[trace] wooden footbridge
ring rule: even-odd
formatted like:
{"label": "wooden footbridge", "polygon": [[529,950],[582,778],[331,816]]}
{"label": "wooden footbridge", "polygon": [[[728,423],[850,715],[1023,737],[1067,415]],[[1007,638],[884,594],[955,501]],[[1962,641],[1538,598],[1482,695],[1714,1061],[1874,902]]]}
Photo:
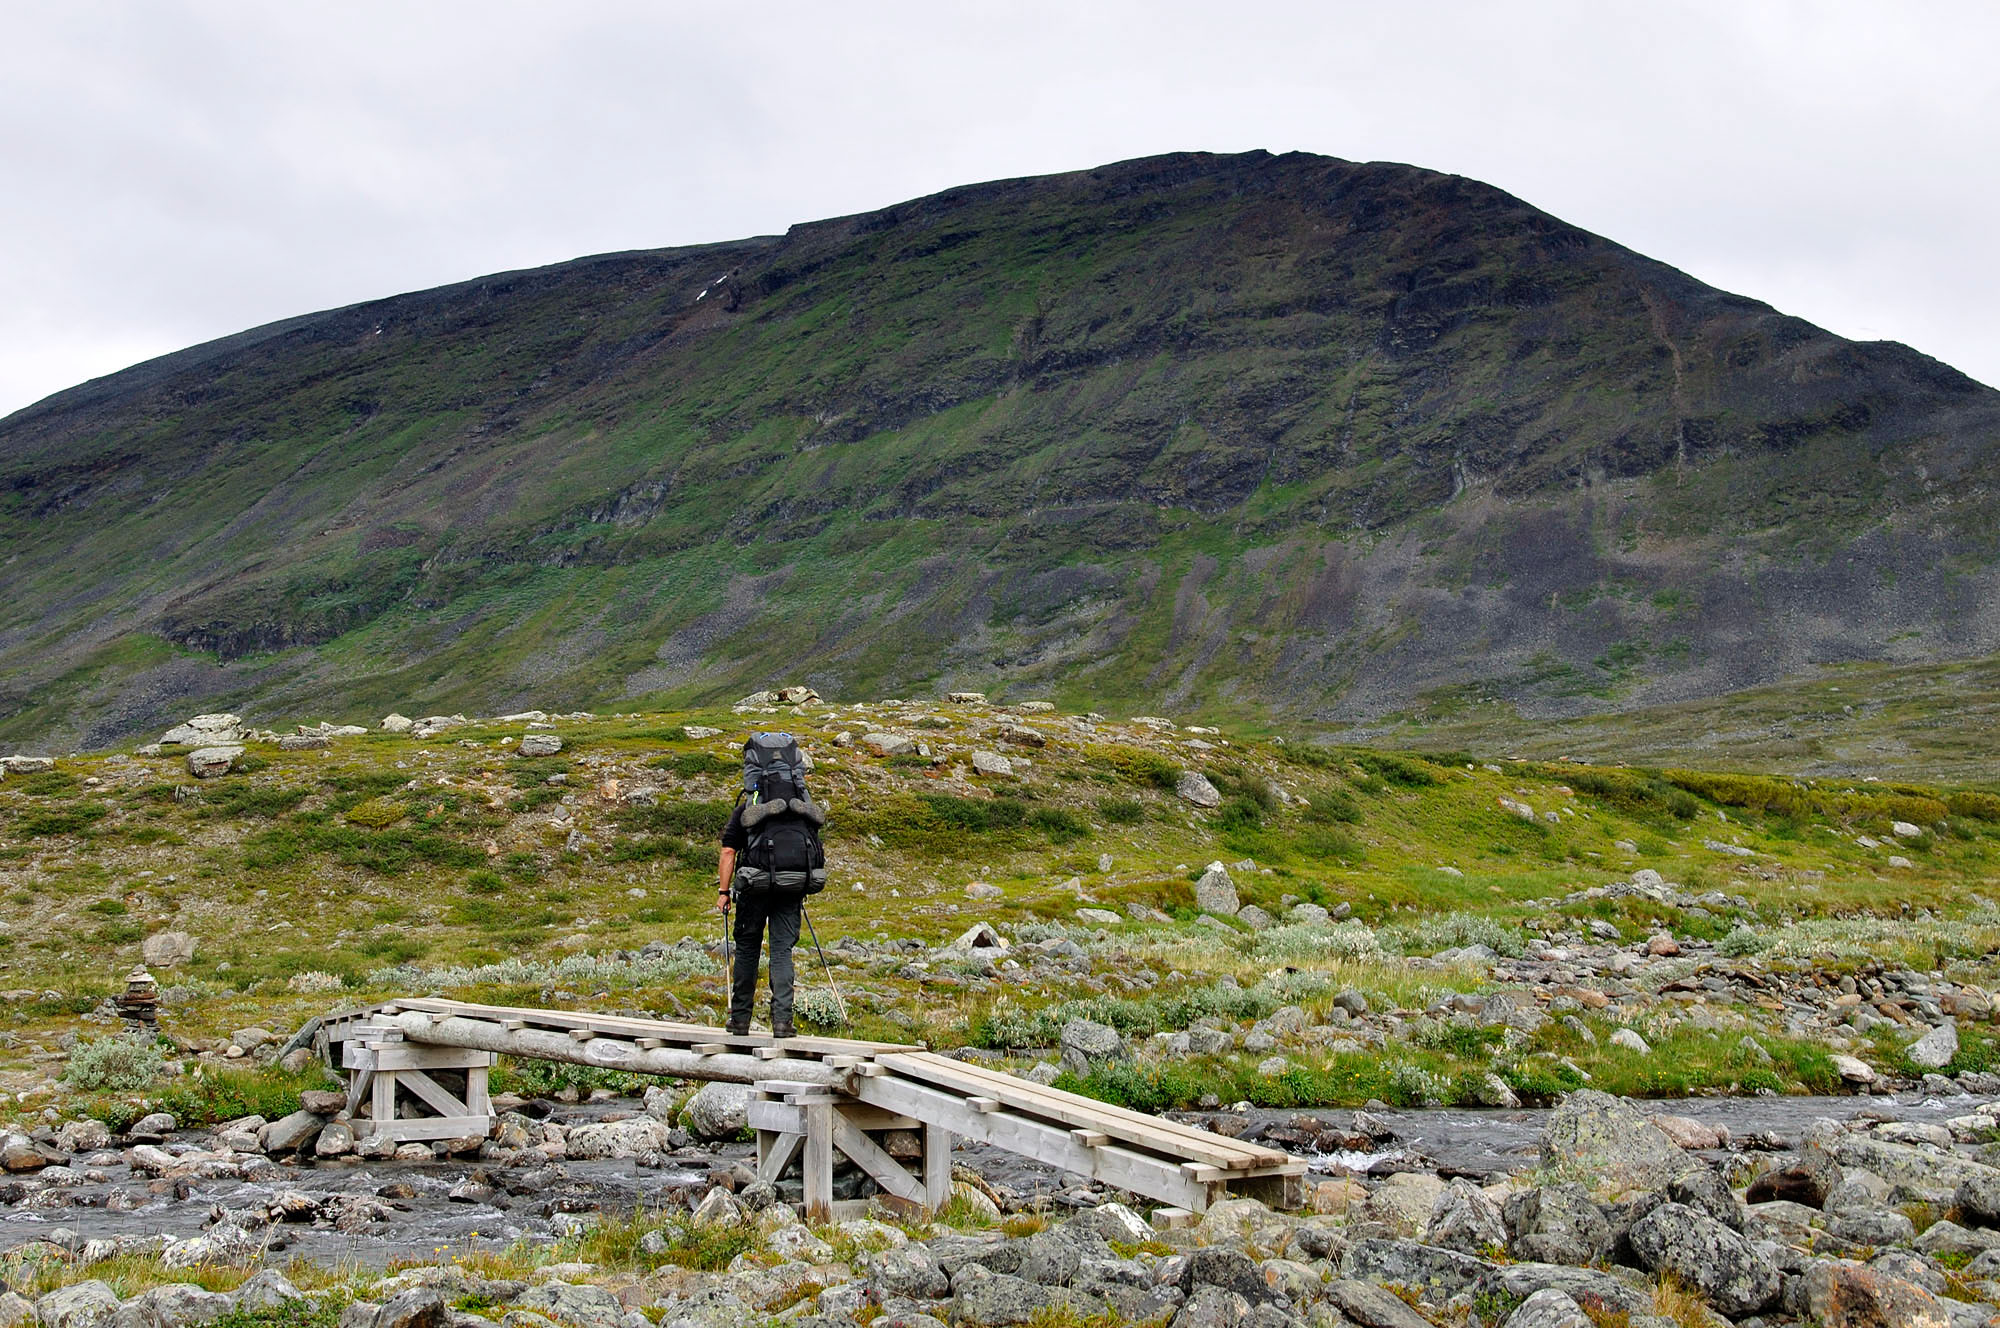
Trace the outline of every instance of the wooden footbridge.
{"label": "wooden footbridge", "polygon": [[[332,1015],[322,1025],[331,1058],[349,1077],[348,1111],[357,1139],[417,1140],[485,1136],[495,1120],[486,1080],[498,1056],[559,1061],[638,1073],[749,1084],[754,1089],[747,1116],[758,1137],[759,1178],[776,1181],[797,1161],[801,1165],[804,1205],[811,1220],[828,1221],[865,1206],[865,1201],[833,1201],[835,1156],[850,1159],[894,1202],[933,1212],[950,1197],[950,1150],[955,1137],[985,1143],[1197,1214],[1226,1194],[1292,1202],[1306,1165],[1289,1154],[1061,1091],[910,1046],[835,1038],[731,1035],[712,1027],[570,1011],[489,1006],[426,997]],[[915,1174],[891,1155],[882,1135],[895,1129],[921,1132],[921,1165]]]}

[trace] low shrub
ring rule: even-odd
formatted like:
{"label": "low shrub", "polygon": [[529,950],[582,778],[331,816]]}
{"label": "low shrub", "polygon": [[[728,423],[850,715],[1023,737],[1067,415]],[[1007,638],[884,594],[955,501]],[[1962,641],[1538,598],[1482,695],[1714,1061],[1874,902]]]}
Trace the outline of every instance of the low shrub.
{"label": "low shrub", "polygon": [[2000,822],[2000,794],[1971,790],[1952,793],[1944,801],[1948,810],[1952,815],[1991,822]]}
{"label": "low shrub", "polygon": [[82,1092],[133,1092],[149,1088],[165,1071],[165,1058],[157,1042],[145,1035],[123,1035],[97,1039],[80,1045],[72,1052],[64,1073],[64,1081]]}
{"label": "low shrub", "polygon": [[1098,800],[1096,807],[1098,814],[1110,823],[1126,825],[1137,824],[1145,819],[1145,804],[1136,799],[1122,798],[1107,798]]}
{"label": "low shrub", "polygon": [[1086,753],[1092,764],[1108,770],[1126,781],[1144,787],[1172,790],[1177,787],[1182,767],[1164,755],[1143,749],[1114,744],[1097,744],[1087,748]]}

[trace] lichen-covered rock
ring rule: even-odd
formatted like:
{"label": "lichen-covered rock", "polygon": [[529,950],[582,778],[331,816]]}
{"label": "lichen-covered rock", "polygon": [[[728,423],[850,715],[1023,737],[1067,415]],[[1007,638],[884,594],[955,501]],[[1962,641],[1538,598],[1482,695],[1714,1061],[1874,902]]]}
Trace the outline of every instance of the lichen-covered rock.
{"label": "lichen-covered rock", "polygon": [[1574,1299],[1559,1290],[1548,1288],[1534,1293],[1514,1310],[1505,1322],[1504,1328],[1593,1328],[1592,1322]]}
{"label": "lichen-covered rock", "polygon": [[1233,916],[1240,910],[1240,901],[1234,881],[1224,864],[1219,861],[1209,863],[1194,889],[1196,906],[1201,912],[1222,916]]}
{"label": "lichen-covered rock", "polygon": [[1590,1265],[1607,1255],[1612,1247],[1612,1229],[1604,1214],[1581,1184],[1570,1183],[1526,1190],[1508,1198],[1502,1214],[1511,1236],[1509,1251],[1518,1260],[1555,1264]]}
{"label": "lichen-covered rock", "polygon": [[1371,1239],[1356,1242],[1343,1256],[1341,1270],[1344,1277],[1411,1288],[1437,1304],[1474,1287],[1495,1265],[1478,1258],[1414,1241]]}
{"label": "lichen-covered rock", "polygon": [[1205,776],[1196,771],[1182,771],[1175,787],[1177,796],[1195,806],[1202,808],[1214,808],[1220,806],[1222,800],[1219,792]]}
{"label": "lichen-covered rock", "polygon": [[941,1299],[950,1293],[949,1281],[932,1250],[920,1242],[863,1256],[857,1269],[882,1295],[895,1295],[930,1300]]}
{"label": "lichen-covered rock", "polygon": [[583,1328],[621,1328],[627,1311],[616,1295],[607,1288],[595,1285],[577,1285],[557,1280],[531,1287],[516,1301],[520,1307],[540,1312],[559,1322]]}
{"label": "lichen-covered rock", "polygon": [[1062,1067],[1081,1077],[1100,1065],[1126,1059],[1128,1055],[1124,1040],[1114,1027],[1080,1017],[1069,1020],[1060,1032]]}
{"label": "lichen-covered rock", "polygon": [[1804,1276],[1806,1309],[1821,1328],[1948,1328],[1952,1320],[1935,1296],[1916,1285],[1860,1265],[1828,1260],[1817,1262],[1808,1268]]}
{"label": "lichen-covered rock", "polygon": [[[618,1121],[589,1123],[572,1127],[565,1138],[566,1154],[570,1159],[629,1158],[670,1148],[670,1126],[649,1116],[641,1115]],[[743,1090],[747,1096],[747,1085],[729,1085]]]}
{"label": "lichen-covered rock", "polygon": [[1637,1316],[1652,1313],[1652,1297],[1648,1292],[1600,1269],[1531,1262],[1500,1265],[1483,1278],[1474,1293],[1524,1299],[1544,1289],[1557,1289],[1582,1306],[1602,1306],[1608,1312]]}
{"label": "lichen-covered rock", "polygon": [[1504,1249],[1508,1243],[1507,1230],[1499,1207],[1477,1186],[1462,1177],[1451,1181],[1434,1206],[1422,1234],[1424,1243],[1476,1256],[1490,1249]]}
{"label": "lichen-covered rock", "polygon": [[1686,1205],[1666,1202],[1632,1225],[1628,1241],[1639,1260],[1649,1271],[1671,1274],[1700,1292],[1717,1311],[1734,1318],[1757,1312],[1776,1299],[1782,1287],[1782,1275],[1773,1261],[1736,1231]]}
{"label": "lichen-covered rock", "polygon": [[1324,1291],[1325,1300],[1349,1320],[1366,1328],[1432,1328],[1427,1320],[1394,1294],[1379,1286],[1355,1279],[1341,1279],[1328,1282]]}
{"label": "lichen-covered rock", "polygon": [[235,1297],[238,1308],[251,1312],[275,1310],[304,1298],[303,1293],[282,1273],[274,1269],[262,1269],[236,1289]]}
{"label": "lichen-covered rock", "polygon": [[113,1321],[113,1328],[188,1328],[209,1323],[230,1312],[234,1307],[233,1298],[190,1283],[177,1283],[156,1287],[124,1302]]}
{"label": "lichen-covered rock", "polygon": [[93,1279],[57,1289],[40,1297],[35,1306],[41,1328],[108,1328],[119,1307],[119,1297],[106,1283]]}
{"label": "lichen-covered rock", "polygon": [[0,1328],[35,1328],[37,1320],[35,1303],[16,1293],[9,1291],[0,1293]]}
{"label": "lichen-covered rock", "polygon": [[747,1126],[747,1108],[751,1093],[750,1085],[717,1082],[705,1083],[689,1101],[683,1111],[682,1124],[699,1138],[715,1140],[732,1138]]}
{"label": "lichen-covered rock", "polygon": [[1546,1169],[1584,1182],[1595,1194],[1616,1196],[1632,1192],[1663,1189],[1674,1178],[1699,1163],[1682,1152],[1668,1136],[1625,1100],[1596,1090],[1582,1090],[1571,1094],[1552,1115],[1541,1142],[1541,1162]]}

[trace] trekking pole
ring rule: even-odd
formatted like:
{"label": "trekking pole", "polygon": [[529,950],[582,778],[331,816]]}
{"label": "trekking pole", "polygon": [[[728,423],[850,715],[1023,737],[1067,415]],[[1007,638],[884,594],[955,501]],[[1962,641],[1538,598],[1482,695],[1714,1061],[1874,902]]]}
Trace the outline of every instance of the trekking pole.
{"label": "trekking pole", "polygon": [[733,963],[731,946],[732,938],[730,911],[730,903],[726,902],[722,911],[724,922],[724,965],[723,982],[725,993],[731,992],[733,981]]}
{"label": "trekking pole", "polygon": [[835,997],[842,1027],[848,1026],[849,1020],[845,1007],[844,1000],[819,941],[814,927],[802,898],[801,903],[801,912],[820,958],[831,988]]}

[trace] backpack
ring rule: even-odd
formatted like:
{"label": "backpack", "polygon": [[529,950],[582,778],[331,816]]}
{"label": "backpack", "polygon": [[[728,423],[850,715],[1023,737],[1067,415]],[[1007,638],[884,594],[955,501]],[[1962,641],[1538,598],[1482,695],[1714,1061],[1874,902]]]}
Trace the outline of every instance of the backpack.
{"label": "backpack", "polygon": [[791,734],[754,732],[743,746],[743,785],[741,823],[749,840],[738,876],[744,889],[805,894],[822,892],[826,883],[825,859],[820,832],[826,818],[805,787],[802,757]]}

